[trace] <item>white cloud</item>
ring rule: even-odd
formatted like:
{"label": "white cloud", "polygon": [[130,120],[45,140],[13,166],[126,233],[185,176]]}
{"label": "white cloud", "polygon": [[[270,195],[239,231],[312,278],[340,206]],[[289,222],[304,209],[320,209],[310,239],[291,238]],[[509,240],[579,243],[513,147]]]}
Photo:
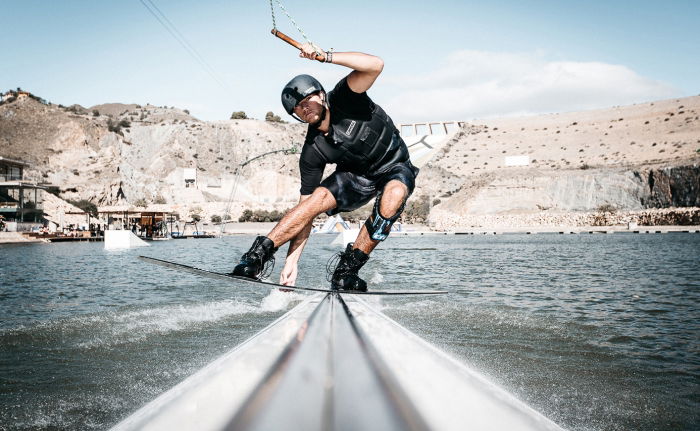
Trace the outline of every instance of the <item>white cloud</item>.
{"label": "white cloud", "polygon": [[668,84],[643,77],[625,66],[595,62],[549,61],[539,53],[503,53],[476,51],[459,51],[452,54],[434,70],[423,75],[384,76],[383,85],[387,85],[395,96],[384,99],[383,105],[394,119],[400,122],[443,120],[464,120],[480,118],[595,109],[674,97],[680,92]]}

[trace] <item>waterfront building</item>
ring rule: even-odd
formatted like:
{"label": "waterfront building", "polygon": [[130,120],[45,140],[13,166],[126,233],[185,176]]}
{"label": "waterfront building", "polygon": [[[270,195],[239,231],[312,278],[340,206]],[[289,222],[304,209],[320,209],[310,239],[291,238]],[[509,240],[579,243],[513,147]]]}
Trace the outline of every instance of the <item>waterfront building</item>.
{"label": "waterfront building", "polygon": [[42,202],[43,198],[43,193],[47,190],[47,186],[24,180],[24,169],[31,165],[23,161],[0,157],[0,213],[4,218],[5,230],[10,231],[28,231],[36,227],[41,227],[44,223]]}

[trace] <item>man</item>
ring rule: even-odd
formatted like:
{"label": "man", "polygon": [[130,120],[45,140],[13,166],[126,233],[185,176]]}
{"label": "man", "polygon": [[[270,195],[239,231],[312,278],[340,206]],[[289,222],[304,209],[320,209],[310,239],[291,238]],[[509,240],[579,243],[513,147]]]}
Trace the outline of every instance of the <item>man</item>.
{"label": "man", "polygon": [[[376,196],[373,212],[362,228],[355,242],[342,253],[330,279],[332,289],[367,291],[366,282],[359,277],[358,272],[367,261],[372,250],[389,234],[392,225],[399,217],[409,196],[413,191],[418,170],[411,164],[406,146],[389,116],[369,98],[366,92],[373,84],[383,69],[383,61],[378,57],[356,52],[325,52],[325,61],[354,69],[333,88],[328,94],[317,80],[307,75],[300,75],[292,79],[282,90],[282,103],[288,113],[309,126],[300,159],[301,193],[299,204],[289,211],[267,236],[258,236],[249,251],[244,254],[232,274],[258,279],[273,260],[273,255],[281,245],[290,241],[286,261],[280,277],[280,284],[294,286],[298,271],[298,262],[311,230],[314,218],[325,211],[329,215],[356,210]],[[300,57],[312,59],[321,53],[312,45],[306,44],[301,47]],[[321,182],[324,166],[329,163],[337,164],[337,170]]]}

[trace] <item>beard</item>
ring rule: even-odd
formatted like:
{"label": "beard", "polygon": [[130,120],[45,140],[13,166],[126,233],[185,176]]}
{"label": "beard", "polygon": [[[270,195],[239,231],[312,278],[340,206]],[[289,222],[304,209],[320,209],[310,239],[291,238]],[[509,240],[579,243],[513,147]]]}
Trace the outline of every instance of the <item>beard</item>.
{"label": "beard", "polygon": [[309,125],[312,127],[317,128],[320,126],[324,119],[327,111],[325,105],[324,105],[320,114],[318,117],[318,120],[314,122],[309,122]]}

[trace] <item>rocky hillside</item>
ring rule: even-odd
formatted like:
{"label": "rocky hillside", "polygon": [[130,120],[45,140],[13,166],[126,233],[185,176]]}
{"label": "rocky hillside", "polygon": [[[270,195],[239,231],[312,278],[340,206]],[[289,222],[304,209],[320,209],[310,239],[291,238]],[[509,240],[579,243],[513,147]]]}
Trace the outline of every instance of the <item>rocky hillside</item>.
{"label": "rocky hillside", "polygon": [[[648,208],[700,206],[700,96],[595,111],[478,121],[463,126],[421,171],[415,196],[422,196],[433,205],[431,219],[438,228],[480,224],[474,217],[508,215],[559,214],[563,212],[592,212],[601,208],[636,211]],[[231,216],[237,218],[244,208],[282,210],[293,205],[298,199],[298,155],[289,150],[301,148],[305,131],[304,125],[248,120],[202,122],[179,108],[129,104],[108,104],[88,107],[47,104],[38,98],[26,97],[6,101],[0,105],[0,155],[32,163],[27,175],[37,181],[58,185],[63,199],[87,199],[99,205],[165,205],[183,215],[199,206],[204,216],[223,215],[232,190],[236,184]],[[528,166],[507,166],[506,156],[528,156]],[[245,165],[238,176],[234,175],[239,165],[261,154],[268,154]]]}
{"label": "rocky hillside", "polygon": [[[241,171],[235,196],[234,217],[245,208],[285,209],[298,202],[298,156],[291,150],[301,148],[305,127],[299,124],[288,124],[249,120],[203,122],[176,108],[117,104],[99,105],[88,109],[75,105],[68,107],[42,103],[31,98],[24,98],[0,105],[0,153],[5,157],[20,159],[33,164],[26,174],[30,179],[59,186],[63,199],[87,199],[99,205],[140,204],[168,204],[179,213],[187,213],[191,207],[201,207],[206,215],[223,211],[236,178],[234,174],[240,164],[258,155],[280,150],[247,164]],[[188,188],[184,178],[194,173],[195,184]]]}
{"label": "rocky hillside", "polygon": [[[633,211],[649,208],[684,207],[700,206],[700,96],[602,110],[517,118],[487,120],[464,126],[429,163],[428,171],[435,179],[424,185],[424,192],[441,201],[431,213],[431,220],[441,228],[489,224],[493,221],[487,216],[481,224],[477,216],[551,214],[566,212],[594,212],[601,209]],[[506,166],[506,156],[528,156],[528,166]]]}

